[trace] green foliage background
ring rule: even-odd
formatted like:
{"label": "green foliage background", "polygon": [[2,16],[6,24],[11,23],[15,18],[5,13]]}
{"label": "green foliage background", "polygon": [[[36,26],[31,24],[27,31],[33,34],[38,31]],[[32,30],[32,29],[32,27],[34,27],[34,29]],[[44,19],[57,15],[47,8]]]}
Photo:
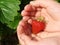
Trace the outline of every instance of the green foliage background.
{"label": "green foliage background", "polygon": [[[17,37],[16,39],[17,35],[16,37],[16,29],[18,24],[22,17],[20,14],[20,13],[23,9],[25,5],[29,3],[31,0],[0,0],[0,40],[2,40],[2,42],[6,42],[5,43],[9,41],[10,41],[10,38],[13,37],[14,41],[13,41],[15,43],[14,40],[15,41],[18,42],[18,40],[16,41]],[[56,0],[59,2],[60,2],[60,0]],[[11,39],[11,43],[12,43],[12,41]],[[5,44],[8,45],[10,44]],[[14,38],[15,36],[15,40]],[[11,36],[11,35],[12,35],[13,36]],[[8,39],[8,37],[9,37],[9,38]],[[14,45],[15,45],[16,44],[14,44]]]}
{"label": "green foliage background", "polygon": [[18,45],[15,43],[18,43],[18,41],[16,33],[16,29],[18,24],[22,17],[20,14],[21,10],[23,10],[24,6],[31,0],[0,0],[0,41],[1,45]]}

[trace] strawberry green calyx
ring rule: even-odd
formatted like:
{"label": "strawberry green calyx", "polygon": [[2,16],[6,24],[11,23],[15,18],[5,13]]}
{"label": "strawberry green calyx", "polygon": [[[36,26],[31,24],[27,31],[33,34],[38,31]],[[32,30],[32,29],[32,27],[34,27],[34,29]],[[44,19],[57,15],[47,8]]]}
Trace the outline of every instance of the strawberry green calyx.
{"label": "strawberry green calyx", "polygon": [[40,21],[45,21],[45,18],[42,16],[39,17],[35,20]]}

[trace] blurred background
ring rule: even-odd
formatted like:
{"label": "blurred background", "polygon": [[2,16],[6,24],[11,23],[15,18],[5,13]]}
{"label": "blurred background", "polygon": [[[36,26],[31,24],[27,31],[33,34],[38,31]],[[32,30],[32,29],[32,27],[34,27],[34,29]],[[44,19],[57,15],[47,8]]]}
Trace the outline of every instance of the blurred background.
{"label": "blurred background", "polygon": [[[22,18],[22,16],[20,14],[26,4],[27,4],[32,0],[0,0],[0,45],[18,45],[19,44],[16,31],[17,26],[19,22]],[[60,2],[60,0],[56,0],[59,2]]]}

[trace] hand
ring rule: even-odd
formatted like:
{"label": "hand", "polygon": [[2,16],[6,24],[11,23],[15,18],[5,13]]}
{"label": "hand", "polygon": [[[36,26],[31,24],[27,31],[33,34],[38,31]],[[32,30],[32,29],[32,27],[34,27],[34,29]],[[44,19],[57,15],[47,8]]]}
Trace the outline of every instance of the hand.
{"label": "hand", "polygon": [[[40,38],[39,36],[35,36],[33,33],[32,37],[28,36],[31,35],[27,33],[29,32],[29,33],[31,32],[27,30],[31,30],[30,27],[30,25],[26,25],[28,24],[23,20],[21,20],[19,24],[17,29],[17,33],[19,41],[20,44],[23,45],[60,45],[60,37],[59,36],[55,36],[47,38]],[[26,32],[26,34],[22,31],[25,30]],[[43,33],[45,34],[47,33]],[[28,26],[28,27],[27,28],[27,26]],[[52,34],[53,36],[53,33]],[[59,32],[59,34],[60,34],[60,33]],[[43,34],[43,36],[44,36],[44,35]],[[50,35],[48,35],[48,36],[49,36]],[[47,35],[46,35],[46,36],[47,36]]]}
{"label": "hand", "polygon": [[45,31],[53,32],[52,31],[54,32],[55,31],[60,31],[60,27],[59,29],[60,25],[60,4],[54,1],[49,0],[51,1],[47,0],[48,1],[44,0],[37,0],[39,1],[34,1],[30,2],[31,5],[38,8],[42,7],[43,9],[41,11],[41,15],[45,17],[47,24]]}
{"label": "hand", "polygon": [[[56,42],[60,42],[59,40],[60,40],[60,38],[58,37],[53,36],[49,38],[46,38],[44,39],[44,37],[43,37],[43,39],[39,38],[41,35],[38,36],[34,36],[34,38],[36,38],[38,41],[35,41],[30,39],[31,38],[23,33],[21,33],[22,32],[22,30],[31,30],[30,25],[28,25],[28,24],[31,24],[31,20],[30,19],[32,19],[31,17],[37,17],[40,16],[40,14],[45,17],[45,18],[48,22],[46,29],[45,29],[46,31],[51,31],[52,32],[52,31],[57,31],[57,30],[55,30],[55,29],[57,27],[56,25],[58,24],[57,21],[60,23],[60,20],[56,20],[57,18],[56,19],[55,18],[53,19],[53,18],[51,18],[50,13],[46,13],[49,12],[50,10],[48,12],[47,7],[44,6],[35,6],[34,4],[31,3],[31,5],[25,7],[25,9],[22,11],[23,20],[19,24],[17,29],[17,35],[18,35],[18,38],[22,45],[59,45],[59,43]],[[51,25],[52,26],[52,24],[51,23],[53,23],[53,22],[56,23],[56,25],[53,24],[53,26],[55,26],[54,28],[51,28],[49,25]],[[27,9],[28,7],[31,8],[31,10],[30,9]],[[46,33],[42,33],[43,36],[44,36],[43,34],[46,34]],[[30,28],[25,28],[26,26]],[[32,5],[33,8],[31,8],[31,5]],[[50,34],[50,37],[52,34]],[[46,18],[48,17],[49,19]],[[27,23],[25,23],[27,21]],[[48,26],[49,28],[47,28]],[[46,30],[46,29],[48,29],[48,30]],[[41,12],[40,9],[41,9]],[[56,33],[54,34],[55,35]],[[54,13],[53,14],[54,15]],[[27,23],[29,23],[27,24]],[[34,1],[35,2],[35,1]],[[42,5],[42,4],[41,4]],[[50,5],[51,6],[51,5]],[[30,7],[29,7],[30,6]],[[37,7],[37,8],[36,8]],[[39,7],[39,8],[38,7]],[[58,9],[58,8],[57,8]],[[37,10],[37,11],[36,11]],[[54,12],[54,11],[53,12]],[[24,13],[23,13],[24,12]],[[44,15],[43,15],[44,14]],[[52,16],[53,17],[53,16]],[[26,17],[26,18],[25,18]],[[52,22],[51,22],[52,21]],[[50,24],[49,23],[50,23]],[[59,27],[59,26],[58,26]],[[59,29],[59,28],[58,28]],[[54,29],[54,30],[53,29]],[[59,30],[58,30],[59,31]],[[29,31],[28,31],[29,32]],[[41,34],[41,33],[40,33]],[[49,33],[48,34],[49,34]],[[58,34],[58,33],[57,33]],[[59,34],[60,34],[60,33]],[[47,36],[47,35],[46,35]],[[48,36],[49,36],[49,35]]]}
{"label": "hand", "polygon": [[[33,8],[31,8],[31,6],[26,6],[24,11],[21,12],[23,12],[22,15],[30,15],[31,16],[39,17],[41,15],[45,17],[45,20],[46,20],[47,24],[46,25],[45,31],[48,31],[48,32],[56,32],[57,31],[59,32],[60,31],[60,4],[54,1],[49,1],[49,0],[46,1],[44,0],[33,1],[29,3],[32,5]],[[30,8],[28,9],[28,7]],[[26,14],[24,12],[26,12]],[[38,10],[36,11],[36,10]],[[29,11],[28,10],[29,10]],[[24,13],[24,14],[23,14]]]}

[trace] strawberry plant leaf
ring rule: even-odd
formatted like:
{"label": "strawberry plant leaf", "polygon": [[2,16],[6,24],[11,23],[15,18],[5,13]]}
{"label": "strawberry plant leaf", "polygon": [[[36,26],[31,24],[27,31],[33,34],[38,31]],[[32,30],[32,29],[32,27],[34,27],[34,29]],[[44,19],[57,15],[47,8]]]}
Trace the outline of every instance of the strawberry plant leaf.
{"label": "strawberry plant leaf", "polygon": [[[4,0],[0,1],[0,7],[5,18],[9,20],[9,21],[13,21],[15,16],[17,16],[17,12],[19,8],[19,5],[18,7],[19,4],[15,5],[15,3],[9,2],[7,1],[9,0],[5,1],[2,1]],[[16,0],[16,2],[17,2],[17,1]]]}
{"label": "strawberry plant leaf", "polygon": [[[19,0],[0,0],[0,20],[2,23],[5,23],[7,26],[13,29],[15,28],[15,30],[19,21],[19,18],[17,18],[18,17],[18,10],[20,10],[19,6],[21,2]],[[15,22],[15,21],[17,21]],[[20,17],[20,16],[19,16]],[[16,18],[17,18],[17,19]],[[16,19],[16,20],[15,19]]]}
{"label": "strawberry plant leaf", "polygon": [[15,21],[9,22],[7,26],[8,26],[12,29],[16,29],[19,22],[21,18],[21,16],[19,15],[17,15],[14,20]]}

